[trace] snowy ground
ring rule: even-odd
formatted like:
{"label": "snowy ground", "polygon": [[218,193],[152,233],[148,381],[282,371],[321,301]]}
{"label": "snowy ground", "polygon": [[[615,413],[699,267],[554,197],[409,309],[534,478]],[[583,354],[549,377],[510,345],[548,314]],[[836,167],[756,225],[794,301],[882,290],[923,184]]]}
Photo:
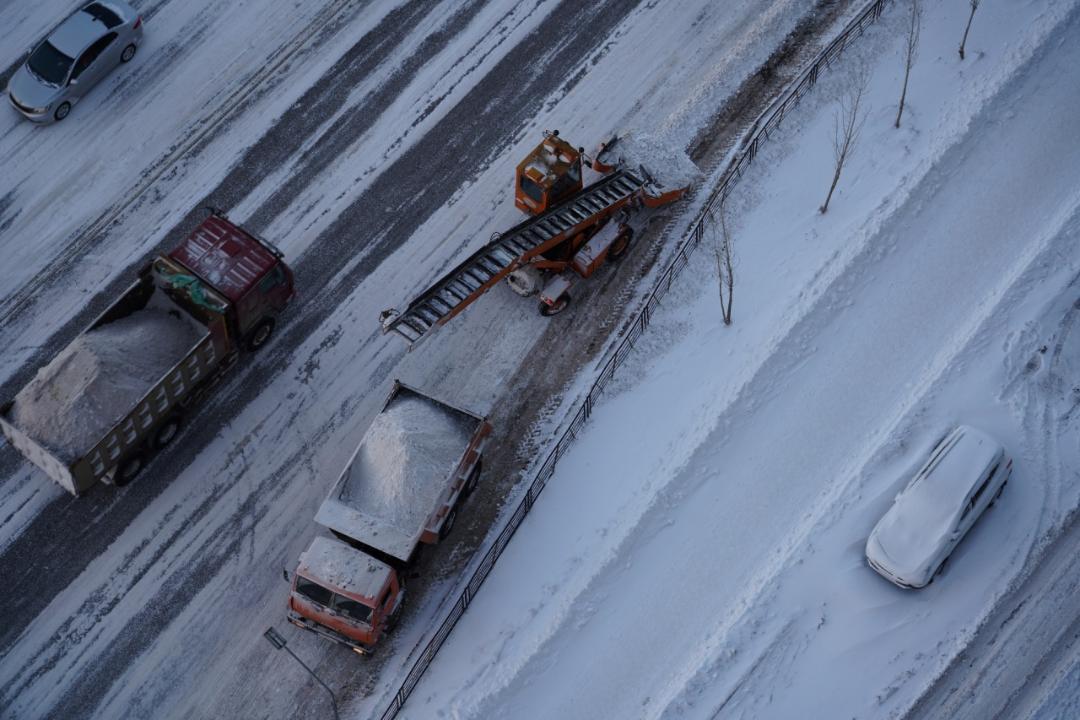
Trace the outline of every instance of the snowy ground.
{"label": "snowy ground", "polygon": [[[811,0],[730,3],[686,2],[674,13],[663,3],[490,2],[272,3],[162,0],[137,4],[147,17],[146,42],[135,61],[106,80],[59,126],[32,128],[10,112],[0,113],[0,260],[5,270],[0,289],[0,383],[6,398],[73,337],[152,253],[171,244],[197,222],[201,203],[221,207],[280,246],[296,271],[300,296],[265,353],[241,366],[137,484],[72,500],[7,447],[0,454],[0,575],[19,586],[0,631],[0,717],[324,717],[324,692],[260,637],[267,625],[282,626],[286,588],[279,577],[317,532],[311,518],[395,377],[536,428],[530,440],[542,445],[563,409],[560,398],[503,391],[509,378],[528,377],[530,352],[559,333],[501,287],[418,352],[407,355],[398,340],[377,335],[378,312],[403,300],[491,234],[519,220],[510,201],[510,170],[546,127],[587,145],[632,122],[688,146],[722,103],[812,9]],[[371,662],[286,626],[291,647],[313,664],[359,717],[384,700],[452,584],[517,478],[516,467],[482,485],[473,523],[441,559],[448,569],[426,583],[381,657]],[[0,65],[13,66],[26,46],[69,8],[51,1],[0,4]],[[582,299],[611,304],[651,270],[625,263],[594,281]],[[519,437],[503,437],[510,468]],[[621,320],[617,303],[600,335]]]}
{"label": "snowy ground", "polygon": [[[1070,717],[1077,706],[1073,513],[1080,502],[1078,427],[1080,255],[1080,145],[1076,144],[1080,11],[1067,1],[981,5],[963,64],[954,51],[966,17],[965,3],[928,5],[903,128],[892,129],[899,86],[902,11],[891,8],[884,24],[843,59],[847,69],[864,62],[873,68],[866,129],[827,216],[815,213],[827,187],[834,100],[847,80],[832,76],[773,146],[728,208],[738,256],[734,327],[720,325],[713,256],[702,252],[628,368],[620,392],[604,402],[406,707],[406,717],[645,717],[656,718],[777,717],[968,717]],[[1001,500],[962,543],[942,577],[924,592],[900,592],[865,567],[865,536],[938,438],[958,422],[978,424],[999,437],[1016,461],[1013,479]],[[1043,628],[1025,648],[1021,629],[981,667],[980,643],[994,645],[993,617],[1009,598],[1028,609],[1021,628]]]}

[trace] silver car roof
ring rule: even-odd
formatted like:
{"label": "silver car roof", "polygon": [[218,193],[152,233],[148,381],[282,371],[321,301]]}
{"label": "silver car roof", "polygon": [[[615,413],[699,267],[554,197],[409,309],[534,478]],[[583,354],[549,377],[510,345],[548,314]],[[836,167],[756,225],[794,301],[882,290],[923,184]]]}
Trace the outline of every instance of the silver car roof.
{"label": "silver car roof", "polygon": [[89,14],[80,9],[61,23],[47,40],[59,51],[72,58],[76,58],[90,45],[109,32],[109,28]]}

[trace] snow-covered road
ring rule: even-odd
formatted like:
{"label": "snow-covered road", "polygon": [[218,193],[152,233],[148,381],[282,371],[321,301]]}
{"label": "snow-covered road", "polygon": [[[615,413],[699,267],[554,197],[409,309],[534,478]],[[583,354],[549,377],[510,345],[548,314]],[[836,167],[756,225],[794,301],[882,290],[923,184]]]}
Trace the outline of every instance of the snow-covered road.
{"label": "snow-covered road", "polygon": [[[677,14],[656,3],[490,2],[156,3],[148,13],[147,43],[130,69],[119,70],[58,126],[32,129],[10,113],[0,121],[0,156],[5,164],[0,242],[3,263],[0,377],[9,395],[79,330],[147,257],[193,227],[200,203],[216,204],[281,246],[297,272],[300,295],[265,354],[241,367],[138,482],[120,492],[106,488],[74,501],[9,449],[0,453],[0,575],[20,585],[0,634],[0,717],[323,717],[324,692],[260,638],[265,626],[282,623],[286,588],[279,578],[314,534],[313,513],[395,375],[523,424],[541,444],[558,418],[559,399],[504,390],[540,337],[557,348],[557,332],[501,287],[416,354],[377,334],[376,316],[518,217],[510,204],[509,172],[543,129],[556,127],[586,145],[627,124],[659,130],[688,146],[718,107],[814,7],[810,0],[685,4]],[[383,699],[470,549],[479,543],[517,477],[516,437],[504,436],[505,475],[485,479],[472,525],[464,524],[426,592],[420,590],[382,658],[366,664],[349,652],[287,627],[291,647],[314,664],[360,717]],[[67,9],[48,1],[33,7],[8,2],[0,10],[8,28],[1,57],[10,58]],[[648,277],[648,263],[626,264],[596,280],[580,299],[605,304],[630,292],[635,277]],[[608,307],[602,334],[620,323],[622,308]],[[71,157],[82,163],[83,185],[71,183]],[[571,365],[546,380],[556,386],[577,368]]]}
{"label": "snow-covered road", "polygon": [[[1049,436],[1076,437],[1076,418],[1056,419],[1055,403],[1071,401],[1071,388],[1027,392],[1023,368],[1046,337],[1023,331],[1042,324],[1054,333],[1077,291],[1080,154],[1074,127],[1080,103],[1076,74],[1080,17],[1072,2],[1021,4],[980,10],[976,63],[958,67],[952,30],[964,22],[962,8],[929,6],[904,129],[893,130],[899,42],[883,30],[844,63],[874,62],[867,129],[827,217],[815,217],[828,174],[832,109],[823,100],[772,155],[779,163],[730,209],[739,262],[734,329],[720,325],[712,257],[696,257],[698,280],[670,301],[629,372],[641,377],[595,410],[590,428],[557,470],[540,501],[407,707],[408,717],[885,717],[905,708],[952,658],[1024,567],[1030,553],[1077,503],[1076,448],[1048,443]],[[940,434],[961,420],[982,425],[1004,440],[1018,467],[1005,497],[961,547],[941,582],[921,593],[902,593],[866,570],[861,553],[867,532]],[[888,21],[894,33],[905,18],[895,11]]]}

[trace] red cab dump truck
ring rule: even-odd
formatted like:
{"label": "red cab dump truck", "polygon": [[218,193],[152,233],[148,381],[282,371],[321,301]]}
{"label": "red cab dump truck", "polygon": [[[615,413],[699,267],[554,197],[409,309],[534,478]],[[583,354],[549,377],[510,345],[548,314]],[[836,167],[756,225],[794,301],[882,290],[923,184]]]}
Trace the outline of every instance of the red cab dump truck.
{"label": "red cab dump truck", "polygon": [[184,415],[236,361],[241,349],[253,351],[267,342],[277,317],[294,295],[293,276],[276,247],[235,225],[215,210],[172,252],[157,257],[139,273],[138,279],[109,306],[93,323],[38,372],[14,399],[0,405],[0,430],[16,449],[71,493],[78,496],[100,480],[121,486],[138,474],[152,453],[175,439]]}
{"label": "red cab dump truck", "polygon": [[483,417],[442,402],[395,381],[392,392],[316,515],[316,522],[329,530],[335,538],[317,537],[299,559],[288,602],[289,622],[365,654],[370,653],[399,610],[404,596],[402,571],[412,564],[422,544],[434,544],[451,532],[460,504],[478,483],[483,451],[491,435],[491,426]]}

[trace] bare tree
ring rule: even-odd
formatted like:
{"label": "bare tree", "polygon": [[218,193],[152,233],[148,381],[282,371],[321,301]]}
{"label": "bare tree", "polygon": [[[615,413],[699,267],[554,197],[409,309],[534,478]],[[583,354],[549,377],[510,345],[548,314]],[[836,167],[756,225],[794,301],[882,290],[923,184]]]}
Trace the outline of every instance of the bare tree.
{"label": "bare tree", "polygon": [[904,109],[910,73],[917,56],[921,27],[922,13],[920,0],[911,0],[911,14],[908,39],[907,40],[905,62],[905,71],[898,111],[895,123],[896,128],[900,128],[901,117]]}
{"label": "bare tree", "polygon": [[819,208],[820,213],[826,213],[833,193],[838,183],[844,166],[855,146],[866,118],[865,110],[862,106],[869,78],[868,69],[864,66],[853,75],[840,100],[840,105],[834,117],[834,150],[835,166],[833,178],[824,204]]}
{"label": "bare tree", "polygon": [[965,49],[966,41],[972,22],[975,13],[980,4],[981,0],[969,0],[971,10],[959,48],[959,56],[962,61],[965,57]]}
{"label": "bare tree", "polygon": [[[716,237],[715,251],[719,288],[720,303],[724,324],[729,326],[732,322],[732,310],[734,279],[733,244],[726,223],[726,210],[722,201],[718,212],[719,216],[721,231]],[[715,224],[715,216],[713,218]]]}

